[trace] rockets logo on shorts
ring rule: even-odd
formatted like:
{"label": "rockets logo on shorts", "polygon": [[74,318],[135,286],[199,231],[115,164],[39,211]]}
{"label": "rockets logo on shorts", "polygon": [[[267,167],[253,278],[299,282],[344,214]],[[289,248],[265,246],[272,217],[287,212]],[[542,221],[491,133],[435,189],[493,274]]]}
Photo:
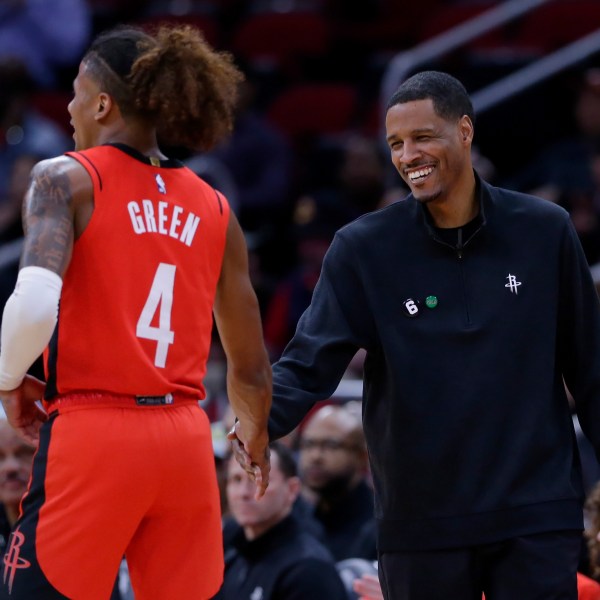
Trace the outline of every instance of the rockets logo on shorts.
{"label": "rockets logo on shorts", "polygon": [[25,541],[25,537],[21,531],[17,528],[11,534],[8,548],[3,559],[4,567],[3,580],[3,584],[8,586],[9,595],[11,594],[15,576],[18,569],[25,569],[31,566],[30,562],[20,556],[20,550]]}

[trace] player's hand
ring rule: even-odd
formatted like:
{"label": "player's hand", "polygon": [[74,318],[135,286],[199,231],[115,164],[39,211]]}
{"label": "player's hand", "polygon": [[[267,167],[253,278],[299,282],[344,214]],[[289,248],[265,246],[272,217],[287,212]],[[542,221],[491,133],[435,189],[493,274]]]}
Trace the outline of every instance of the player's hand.
{"label": "player's hand", "polygon": [[26,375],[21,385],[13,390],[0,390],[0,398],[9,424],[30,444],[37,446],[39,439],[39,431],[42,425],[48,418],[47,414],[36,402],[43,398],[46,383],[30,375]]}
{"label": "player's hand", "polygon": [[376,575],[364,574],[361,578],[357,579],[353,582],[353,589],[359,596],[359,600],[384,600],[383,594],[379,580]]}
{"label": "player's hand", "polygon": [[240,421],[236,421],[233,427],[226,436],[230,440],[233,453],[237,461],[255,483],[256,485],[256,493],[255,498],[258,499],[263,496],[268,486],[270,469],[270,451],[268,445],[268,435],[265,431],[262,435],[252,436],[246,436]]}

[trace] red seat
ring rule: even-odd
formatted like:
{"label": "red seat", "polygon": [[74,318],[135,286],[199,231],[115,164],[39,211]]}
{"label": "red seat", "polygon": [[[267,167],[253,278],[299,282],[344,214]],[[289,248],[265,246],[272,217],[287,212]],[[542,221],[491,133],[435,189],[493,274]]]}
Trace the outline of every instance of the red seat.
{"label": "red seat", "polygon": [[258,67],[285,68],[293,67],[295,62],[303,58],[316,58],[326,53],[329,47],[329,26],[320,14],[309,12],[291,12],[289,13],[264,13],[254,14],[241,23],[232,35],[231,48],[234,54]]}
{"label": "red seat", "polygon": [[184,15],[163,14],[159,15],[155,15],[136,21],[135,24],[147,30],[156,30],[161,24],[178,25],[190,25],[202,31],[206,41],[212,46],[217,48],[221,42],[220,30],[215,20],[211,16],[203,14],[188,14]]}
{"label": "red seat", "polygon": [[550,52],[576,40],[600,28],[600,0],[557,0],[541,6],[526,15],[523,20],[518,39],[518,44],[523,47],[533,47],[543,53]]}
{"label": "red seat", "polygon": [[[366,48],[370,51],[394,51],[407,49],[418,43],[419,31],[422,23],[432,18],[444,0],[420,0],[416,2],[403,2],[399,0],[380,0],[379,4],[380,8],[376,17],[365,22],[349,21],[351,22],[338,21],[333,23],[335,34],[342,46],[346,44],[355,44],[361,48]],[[423,15],[427,15],[426,20]],[[339,0],[343,2],[348,0]]]}
{"label": "red seat", "polygon": [[305,83],[294,86],[283,91],[272,103],[267,112],[268,119],[281,131],[292,139],[302,135],[339,133],[351,128],[357,115],[358,103],[357,91],[352,85],[343,83]]}
{"label": "red seat", "polygon": [[[493,4],[468,4],[466,5],[453,5],[438,8],[429,19],[425,20],[423,26],[420,30],[420,40],[424,41],[441,34],[488,11],[493,8]],[[504,46],[507,42],[504,35],[504,27],[501,26],[486,33],[473,40],[466,46],[471,49],[482,49],[495,48]]]}

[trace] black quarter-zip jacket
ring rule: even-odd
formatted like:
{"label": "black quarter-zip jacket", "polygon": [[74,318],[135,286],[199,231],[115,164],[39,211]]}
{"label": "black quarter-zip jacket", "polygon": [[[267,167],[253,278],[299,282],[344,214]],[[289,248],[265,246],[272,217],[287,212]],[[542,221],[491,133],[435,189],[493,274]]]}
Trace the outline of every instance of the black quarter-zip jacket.
{"label": "black quarter-zip jacket", "polygon": [[481,213],[459,248],[441,239],[423,206],[412,197],[364,216],[339,230],[326,256],[312,302],[299,321],[296,334],[273,369],[274,393],[269,428],[273,439],[293,430],[314,403],[331,397],[356,350],[365,347],[363,417],[375,490],[375,513],[378,523],[379,552],[470,546],[538,532],[582,528],[582,486],[579,460],[563,378],[574,398],[582,428],[600,455],[600,312],[598,298],[581,246],[567,212],[550,202],[490,185],[476,177]]}

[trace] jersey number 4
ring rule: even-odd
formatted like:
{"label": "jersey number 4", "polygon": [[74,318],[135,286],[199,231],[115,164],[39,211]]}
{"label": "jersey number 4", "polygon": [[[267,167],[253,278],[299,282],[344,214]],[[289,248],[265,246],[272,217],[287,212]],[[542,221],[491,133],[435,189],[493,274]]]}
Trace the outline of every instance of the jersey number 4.
{"label": "jersey number 4", "polygon": [[[174,333],[171,329],[171,315],[173,300],[173,295],[176,266],[170,264],[160,263],[156,271],[148,297],[137,323],[136,336],[140,338],[152,340],[157,342],[154,365],[161,368],[165,367],[169,347],[174,341]],[[158,327],[151,324],[158,310]]]}

